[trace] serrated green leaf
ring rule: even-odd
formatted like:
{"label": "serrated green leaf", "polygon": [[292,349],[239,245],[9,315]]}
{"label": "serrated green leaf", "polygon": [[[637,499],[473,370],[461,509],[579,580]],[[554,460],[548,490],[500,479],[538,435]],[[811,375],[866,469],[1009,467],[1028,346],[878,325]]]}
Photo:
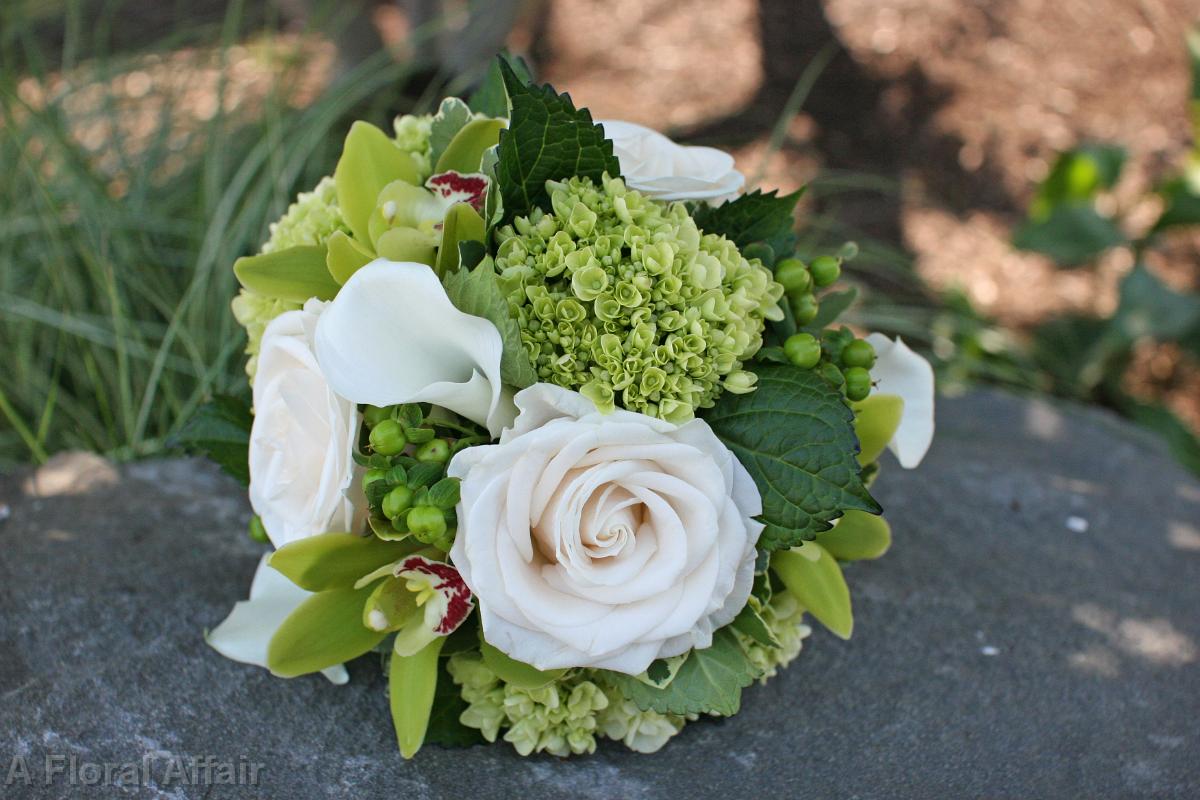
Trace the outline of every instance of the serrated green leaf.
{"label": "serrated green leaf", "polygon": [[485,226],[483,220],[475,210],[467,203],[456,203],[447,212],[443,222],[442,237],[436,261],[435,270],[440,277],[459,269],[460,245],[467,242],[484,242]]}
{"label": "serrated green leaf", "polygon": [[404,555],[404,550],[396,545],[381,541],[377,537],[335,532],[306,537],[283,546],[271,555],[268,563],[298,586],[308,591],[319,592],[330,589],[353,586],[358,579],[380,566],[396,560]]}
{"label": "serrated green leaf", "polygon": [[519,325],[511,315],[509,304],[500,287],[491,259],[486,259],[472,270],[460,270],[447,274],[443,281],[449,299],[460,311],[487,319],[495,325],[502,339],[501,377],[504,383],[517,388],[524,388],[537,382],[537,376],[522,342]]}
{"label": "serrated green leaf", "polygon": [[533,80],[531,71],[522,58],[505,54],[492,61],[484,79],[477,90],[468,98],[468,105],[472,111],[492,117],[505,118],[509,116],[508,98],[500,65],[504,59],[522,82],[529,83]]}
{"label": "serrated green leaf", "polygon": [[173,440],[173,444],[191,453],[203,454],[214,462],[224,471],[247,487],[249,483],[248,448],[252,417],[247,404],[233,397],[217,395],[206,404],[200,406]]}
{"label": "serrated green leaf", "polygon": [[[455,97],[449,97],[442,100],[438,110],[431,122],[429,140],[431,165],[436,165],[449,144],[464,126],[471,121],[473,116],[471,110],[465,102]],[[435,167],[434,173],[444,171]]]}
{"label": "serrated green leaf", "polygon": [[329,300],[336,296],[339,285],[330,274],[326,264],[327,259],[326,248],[322,246],[298,246],[270,253],[238,258],[234,265],[234,272],[240,284],[246,289],[263,295],[288,301],[302,303],[313,297],[323,300]]}
{"label": "serrated green leaf", "polygon": [[512,658],[487,642],[480,636],[480,652],[487,667],[504,681],[522,689],[537,689],[556,681],[566,674],[567,669],[539,670],[530,665]]}
{"label": "serrated green leaf", "polygon": [[760,242],[768,245],[777,257],[794,251],[795,208],[804,190],[802,189],[787,195],[779,196],[776,191],[766,193],[756,190],[715,207],[703,205],[696,208],[693,217],[698,227],[706,233],[720,234],[731,240],[740,248]]}
{"label": "serrated green leaf", "polygon": [[641,709],[673,714],[699,714],[712,712],[725,716],[735,715],[740,707],[741,690],[759,676],[759,671],[751,663],[733,632],[727,627],[714,632],[712,647],[692,651],[668,686],[659,690],[632,676],[610,672],[605,675],[633,702]]}
{"label": "serrated green leaf", "polygon": [[791,550],[782,550],[772,554],[771,567],[787,589],[805,609],[833,633],[843,639],[849,639],[853,630],[853,620],[850,596],[841,568],[835,558],[816,542],[804,542],[801,546]]}
{"label": "serrated green leaf", "polygon": [[330,275],[337,283],[344,285],[357,270],[374,260],[375,254],[359,242],[347,235],[342,231],[337,231],[332,234],[327,243],[326,267]]}
{"label": "serrated green leaf", "polygon": [[384,638],[384,634],[372,631],[363,626],[361,618],[363,606],[373,587],[368,585],[360,589],[339,588],[313,594],[300,604],[283,622],[272,637],[268,647],[267,663],[271,673],[281,677],[293,677],[319,671],[351,660],[370,651]]}
{"label": "serrated green leaf", "polygon": [[559,95],[550,87],[529,85],[516,74],[508,63],[501,60],[499,66],[511,105],[509,127],[500,132],[497,176],[502,198],[504,219],[527,215],[536,207],[548,207],[549,199],[545,185],[548,180],[563,180],[573,177],[584,177],[599,181],[604,173],[617,178],[621,170],[610,140],[606,140],[602,126],[594,124],[588,109],[576,109],[568,95]]}
{"label": "serrated green leaf", "polygon": [[377,203],[380,192],[390,182],[400,180],[416,185],[420,182],[419,172],[413,159],[379,128],[363,121],[355,121],[347,134],[342,152],[334,173],[334,178],[339,210],[356,239],[362,242],[370,241],[368,220]]}
{"label": "serrated green leaf", "polygon": [[764,528],[758,547],[774,550],[791,547],[830,527],[829,522],[851,508],[878,514],[881,510],[862,482],[852,415],[840,391],[827,383],[814,372],[787,365],[765,364],[756,367],[758,382],[755,392],[737,395],[726,392],[704,418],[752,476],[762,495]]}
{"label": "serrated green leaf", "polygon": [[388,680],[389,703],[398,744],[402,756],[407,759],[412,758],[424,743],[436,692],[439,675],[439,663],[438,656],[446,638],[440,636],[412,656],[392,655],[389,663]]}
{"label": "serrated green leaf", "polygon": [[452,170],[463,173],[480,173],[484,153],[498,144],[500,133],[504,128],[504,121],[499,119],[477,119],[469,122],[458,132],[435,163],[435,174]]}
{"label": "serrated green leaf", "polygon": [[819,534],[815,541],[839,561],[851,561],[875,559],[886,553],[892,541],[890,526],[882,516],[866,514],[858,511],[848,511],[837,523],[833,529]]}
{"label": "serrated green leaf", "polygon": [[685,653],[679,655],[666,658],[655,659],[643,673],[635,677],[644,683],[658,689],[665,688],[671,683],[690,653]]}
{"label": "serrated green leaf", "polygon": [[1037,221],[1032,220],[1025,223],[1013,234],[1013,245],[1019,249],[1039,252],[1050,257],[1061,266],[1073,266],[1087,262],[1108,249],[1126,243],[1125,236],[1111,219],[1100,215],[1092,205],[1084,203],[1069,203],[1055,206],[1044,219]]}
{"label": "serrated green leaf", "polygon": [[738,615],[731,624],[734,629],[758,643],[766,647],[779,648],[780,644],[756,610],[748,603]]}
{"label": "serrated green leaf", "polygon": [[860,445],[858,460],[864,466],[878,460],[883,451],[891,441],[899,427],[903,410],[903,399],[896,395],[874,393],[854,405],[855,417],[854,425],[855,433]]}

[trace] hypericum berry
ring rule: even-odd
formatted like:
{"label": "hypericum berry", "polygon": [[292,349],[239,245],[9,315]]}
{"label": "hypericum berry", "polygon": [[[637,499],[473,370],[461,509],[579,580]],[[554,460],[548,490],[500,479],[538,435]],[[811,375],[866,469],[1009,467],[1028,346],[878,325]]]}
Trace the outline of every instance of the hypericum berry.
{"label": "hypericum berry", "polygon": [[407,441],[402,426],[395,420],[385,419],[372,429],[369,438],[372,449],[376,452],[386,456],[398,455],[405,448]]}
{"label": "hypericum berry", "polygon": [[818,312],[818,304],[815,298],[811,293],[798,296],[792,296],[791,301],[792,311],[798,325],[806,325],[814,320]]}
{"label": "hypericum berry", "polygon": [[847,367],[860,367],[868,370],[875,364],[875,352],[873,346],[864,339],[856,339],[846,344],[841,353],[841,362]]}
{"label": "hypericum berry", "polygon": [[445,463],[449,458],[449,444],[445,439],[435,438],[419,446],[415,453],[417,460],[422,462],[439,463]]}
{"label": "hypericum berry", "polygon": [[366,405],[363,411],[363,418],[368,427],[373,428],[381,422],[389,418],[392,409]]}
{"label": "hypericum berry", "polygon": [[846,395],[849,400],[857,402],[863,400],[869,395],[871,388],[871,378],[867,369],[855,365],[845,370],[844,374]]}
{"label": "hypericum berry", "polygon": [[810,268],[813,280],[819,288],[833,284],[840,276],[841,269],[839,260],[830,256],[820,256],[813,261]]}
{"label": "hypericum berry", "polygon": [[417,539],[425,543],[431,543],[444,535],[447,531],[447,527],[444,512],[435,506],[419,505],[409,510],[407,518],[408,528]]}
{"label": "hypericum berry", "polygon": [[841,388],[845,382],[845,378],[842,372],[836,365],[831,362],[823,362],[819,368],[819,374],[827,381],[836,387]]}
{"label": "hypericum berry", "polygon": [[413,491],[406,486],[396,486],[382,499],[382,512],[387,519],[394,520],[410,508],[413,496]]}
{"label": "hypericum berry", "polygon": [[366,471],[363,476],[361,483],[364,492],[366,492],[368,487],[377,481],[386,479],[387,474],[387,470],[377,468],[373,468]]}
{"label": "hypericum berry", "polygon": [[789,361],[795,366],[805,369],[812,369],[820,360],[822,352],[820,342],[810,333],[798,333],[789,337],[784,344],[784,352]]}
{"label": "hypericum berry", "polygon": [[790,258],[777,263],[775,270],[775,280],[782,285],[788,294],[805,293],[811,286],[812,278],[805,264],[797,258]]}

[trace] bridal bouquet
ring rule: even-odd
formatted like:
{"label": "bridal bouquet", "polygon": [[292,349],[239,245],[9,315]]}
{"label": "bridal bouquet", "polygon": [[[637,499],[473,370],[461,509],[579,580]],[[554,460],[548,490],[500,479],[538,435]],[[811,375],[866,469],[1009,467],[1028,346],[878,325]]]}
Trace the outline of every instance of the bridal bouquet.
{"label": "bridal bouquet", "polygon": [[286,678],[320,672],[336,685],[348,681],[345,663],[371,653],[383,663],[399,751],[410,758],[425,741],[449,744],[504,738],[522,753],[590,754],[601,736],[650,753],[699,715],[734,715],[743,689],[793,661],[809,631],[806,614],[843,639],[852,633],[851,603],[841,564],[880,556],[891,535],[868,488],[885,447],[907,468],[919,463],[933,434],[933,376],[929,365],[901,342],[832,325],[853,294],[828,291],[853,248],[803,261],[796,256],[793,213],[799,194],[747,192],[730,156],[714,149],[684,146],[628,122],[597,120],[549,87],[533,85],[519,63],[498,60],[470,102],[449,97],[433,116],[403,116],[389,133],[364,121],[352,124],[335,170],[287,209],[260,252],[233,265],[242,288],[232,308],[247,332],[254,415],[225,398],[192,425],[193,439],[247,480],[255,530],[276,549],[262,558],[246,599],[207,636],[216,651]]}

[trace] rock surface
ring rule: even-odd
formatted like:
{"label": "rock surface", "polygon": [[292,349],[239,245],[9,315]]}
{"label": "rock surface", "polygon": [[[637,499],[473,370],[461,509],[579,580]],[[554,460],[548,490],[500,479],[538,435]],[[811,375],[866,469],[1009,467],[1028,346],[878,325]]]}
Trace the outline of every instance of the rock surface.
{"label": "rock surface", "polygon": [[[796,663],[771,683],[747,690],[740,716],[691,724],[657,756],[638,756],[610,742],[588,759],[520,758],[505,744],[454,751],[430,746],[406,764],[394,749],[382,677],[370,658],[352,665],[350,686],[338,688],[316,677],[285,681],[217,656],[201,638],[245,593],[260,550],[244,534],[248,511],[239,489],[200,461],[170,460],[124,466],[115,484],[94,459],[59,459],[50,480],[27,474],[0,477],[0,784],[3,797],[339,798],[343,797],[704,798],[710,797],[931,798],[1200,797],[1200,485],[1140,434],[1103,413],[984,392],[941,403],[935,448],[919,471],[888,468],[875,488],[892,522],[896,543],[887,558],[847,569],[856,607],[855,638],[845,643],[818,631]],[[257,774],[258,786],[214,786],[222,762]],[[171,758],[205,758],[194,775],[168,781]],[[76,494],[63,479],[74,463],[91,490]],[[119,766],[150,760],[149,776]]]}

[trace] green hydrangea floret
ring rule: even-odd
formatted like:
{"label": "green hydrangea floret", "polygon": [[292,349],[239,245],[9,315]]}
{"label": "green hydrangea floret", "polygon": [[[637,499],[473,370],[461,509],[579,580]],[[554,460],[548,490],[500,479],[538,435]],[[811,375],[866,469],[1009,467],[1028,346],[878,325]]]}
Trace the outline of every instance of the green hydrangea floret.
{"label": "green hydrangea floret", "polygon": [[801,652],[804,639],[813,633],[811,627],[803,622],[804,610],[795,596],[785,590],[776,590],[768,602],[761,606],[760,615],[769,630],[780,646],[775,648],[764,645],[742,634],[738,634],[750,662],[761,671],[760,683],[765,683],[794,660]]}
{"label": "green hydrangea floret", "polygon": [[433,115],[425,114],[423,115],[404,115],[396,117],[393,124],[395,139],[399,148],[411,154],[415,159],[422,178],[426,178],[432,173],[430,137]]}
{"label": "green hydrangea floret", "polygon": [[498,230],[496,267],[539,379],[582,392],[605,411],[619,406],[676,422],[687,421],[699,409],[711,406],[721,391],[749,392],[757,379],[743,364],[761,347],[765,320],[783,318],[778,303],[784,291],[758,259],[748,259],[725,237],[700,231],[682,203],[660,204],[625,186],[623,180],[606,178],[598,184],[585,177],[547,183],[553,211],[537,210]]}

